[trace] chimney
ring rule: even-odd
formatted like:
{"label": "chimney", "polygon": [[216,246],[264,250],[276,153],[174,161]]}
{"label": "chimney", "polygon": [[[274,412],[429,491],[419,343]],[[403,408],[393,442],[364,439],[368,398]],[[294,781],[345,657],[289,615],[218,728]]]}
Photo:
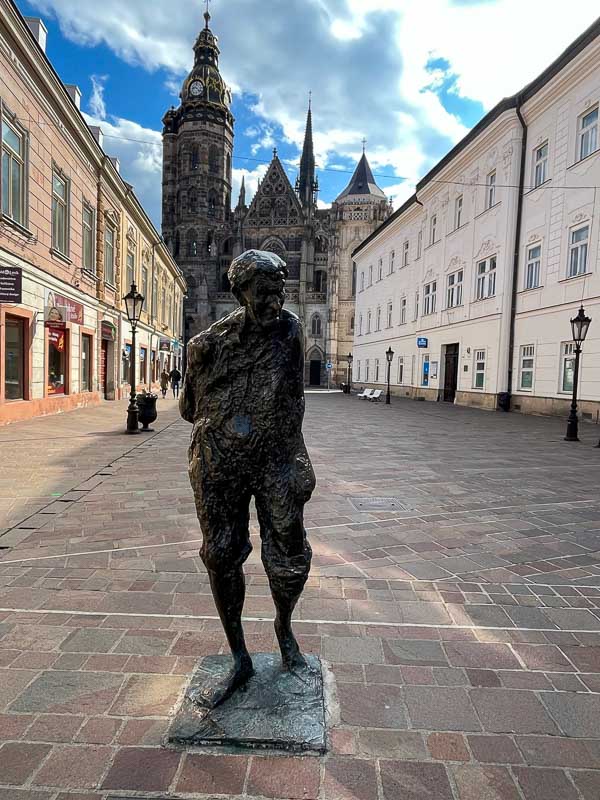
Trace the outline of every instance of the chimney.
{"label": "chimney", "polygon": [[43,52],[46,52],[47,33],[48,33],[47,29],[43,21],[39,18],[29,17],[25,17],[25,20],[30,30]]}
{"label": "chimney", "polygon": [[81,108],[81,99],[82,95],[80,90],[78,86],[73,84],[65,85],[66,90],[78,109],[79,111]]}
{"label": "chimney", "polygon": [[93,136],[101,148],[103,148],[103,134],[102,129],[98,126],[88,126]]}
{"label": "chimney", "polygon": [[120,161],[118,157],[109,157],[110,160],[113,165],[118,173],[120,173]]}

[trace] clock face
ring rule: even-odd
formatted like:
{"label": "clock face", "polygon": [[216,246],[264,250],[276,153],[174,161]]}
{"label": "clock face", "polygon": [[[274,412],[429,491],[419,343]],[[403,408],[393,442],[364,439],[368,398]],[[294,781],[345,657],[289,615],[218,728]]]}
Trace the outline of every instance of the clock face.
{"label": "clock face", "polygon": [[195,97],[202,95],[204,88],[204,84],[199,80],[195,80],[191,83],[189,91],[191,95]]}

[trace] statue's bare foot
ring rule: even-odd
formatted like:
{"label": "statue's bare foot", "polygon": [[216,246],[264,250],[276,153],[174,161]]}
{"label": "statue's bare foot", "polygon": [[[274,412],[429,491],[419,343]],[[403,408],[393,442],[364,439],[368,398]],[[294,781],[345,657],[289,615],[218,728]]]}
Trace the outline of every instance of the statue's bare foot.
{"label": "statue's bare foot", "polygon": [[201,689],[189,694],[191,700],[204,708],[213,709],[222,703],[230,697],[239,689],[243,687],[254,674],[254,669],[251,658],[249,657],[238,660],[228,674],[222,677],[216,676]]}
{"label": "statue's bare foot", "polygon": [[276,626],[276,631],[282,657],[282,663],[284,670],[298,675],[304,673],[313,671],[305,657],[301,652],[297,641],[291,629],[283,627]]}

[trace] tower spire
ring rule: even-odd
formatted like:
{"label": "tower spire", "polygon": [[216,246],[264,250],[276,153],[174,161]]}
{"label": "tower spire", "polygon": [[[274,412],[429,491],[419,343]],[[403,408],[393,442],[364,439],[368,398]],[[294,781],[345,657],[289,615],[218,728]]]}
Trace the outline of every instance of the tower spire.
{"label": "tower spire", "polygon": [[301,203],[305,207],[310,206],[314,201],[314,194],[316,190],[315,171],[315,162],[312,125],[312,92],[309,92],[309,100],[305,133],[303,149],[297,186],[297,189]]}

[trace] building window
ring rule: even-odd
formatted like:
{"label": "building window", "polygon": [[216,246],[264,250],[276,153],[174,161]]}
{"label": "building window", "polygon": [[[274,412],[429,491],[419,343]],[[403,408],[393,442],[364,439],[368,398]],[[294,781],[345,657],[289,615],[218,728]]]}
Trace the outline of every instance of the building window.
{"label": "building window", "polygon": [[373,265],[369,266],[369,277],[368,286],[372,286],[373,282]]}
{"label": "building window", "polygon": [[378,262],[378,280],[381,281],[383,277],[383,260],[381,257]]}
{"label": "building window", "polygon": [[496,203],[496,172],[495,170],[488,174],[486,181],[486,208],[492,208]]}
{"label": "building window", "polygon": [[575,366],[575,344],[571,342],[562,343],[561,368],[561,374],[560,391],[571,395],[573,391]]}
{"label": "building window", "polygon": [[5,343],[4,366],[4,395],[6,400],[23,400],[25,395],[25,320],[7,315],[5,319]]}
{"label": "building window", "polygon": [[161,294],[161,322],[165,325],[167,321],[166,314],[166,291],[163,287]]}
{"label": "building window", "polygon": [[359,336],[362,335],[363,331],[363,317],[361,313],[359,316],[359,323],[358,334]]}
{"label": "building window", "polygon": [[389,265],[389,272],[390,274],[394,273],[395,269],[395,250],[392,250],[390,254]]}
{"label": "building window", "polygon": [[579,160],[583,159],[598,149],[598,106],[590,111],[587,112],[579,118]]}
{"label": "building window", "polygon": [[126,287],[122,287],[128,291],[129,291],[131,285],[135,283],[135,257],[134,253],[130,250],[128,250],[126,260]]}
{"label": "building window", "polygon": [[357,271],[357,267],[355,262],[352,262],[352,297],[355,297],[356,293],[356,285]]}
{"label": "building window", "polygon": [[369,309],[367,317],[367,329],[366,333],[369,334],[371,331],[372,313]]}
{"label": "building window", "polygon": [[521,390],[528,391],[533,388],[534,358],[535,356],[535,345],[526,345],[521,347],[520,356],[520,377],[519,384]]}
{"label": "building window", "polygon": [[486,350],[476,350],[474,358],[474,375],[473,388],[480,389],[484,389],[485,380]]}
{"label": "building window", "polygon": [[496,256],[491,257],[478,263],[477,270],[476,300],[481,300],[495,295],[496,287]]}
{"label": "building window", "polygon": [[437,282],[434,281],[424,286],[424,296],[423,315],[433,314],[436,309],[436,304]]}
{"label": "building window", "polygon": [[27,142],[25,133],[3,116],[1,120],[2,138],[1,196],[2,200],[2,213],[24,227],[26,221],[25,210],[25,202]]}
{"label": "building window", "polygon": [[66,394],[67,388],[67,338],[68,334],[66,330],[51,328],[48,331],[48,376],[47,391],[48,395],[62,395]]}
{"label": "building window", "polygon": [[93,361],[93,341],[91,336],[86,334],[82,334],[81,341],[81,392],[92,392]]}
{"label": "building window", "polygon": [[403,245],[402,266],[405,267],[408,265],[409,261],[409,240],[405,241]]}
{"label": "building window", "polygon": [[365,274],[363,270],[361,273],[360,288],[360,290],[363,291],[365,287]]}
{"label": "building window", "polygon": [[82,267],[90,272],[95,273],[95,252],[94,243],[95,221],[95,211],[85,203],[83,207],[82,223],[83,227],[82,238]]}
{"label": "building window", "polygon": [[354,332],[355,326],[355,317],[356,316],[352,315],[350,321],[350,331],[353,332]]}
{"label": "building window", "polygon": [[380,381],[380,363],[379,359],[375,359],[375,369],[374,382],[377,383]]}
{"label": "building window", "polygon": [[422,241],[423,237],[422,234],[422,230],[419,230],[417,236],[417,254],[416,256],[418,260],[421,257],[422,253]]}
{"label": "building window", "polygon": [[430,245],[433,245],[437,240],[437,215],[435,214],[431,216],[430,225]]}
{"label": "building window", "polygon": [[141,347],[140,350],[139,378],[140,383],[147,384],[147,362],[148,364],[147,355],[147,350],[145,347]]}
{"label": "building window", "polygon": [[311,327],[311,332],[313,337],[320,337],[322,332],[322,323],[321,318],[318,314],[314,314],[312,318]]}
{"label": "building window", "polygon": [[589,226],[587,225],[570,231],[569,258],[568,278],[575,277],[586,273],[587,267],[588,246],[589,234]]}
{"label": "building window", "polygon": [[381,307],[376,308],[376,331],[380,331],[381,329]]}
{"label": "building window", "polygon": [[370,360],[366,358],[365,365],[365,381],[367,382],[369,381],[370,369]]}
{"label": "building window", "polygon": [[398,384],[402,385],[404,382],[404,358],[399,356],[398,361]]}
{"label": "building window", "polygon": [[148,307],[148,269],[143,265],[141,272],[141,293],[144,299],[144,308],[143,310],[147,311]]}
{"label": "building window", "polygon": [[536,288],[540,286],[541,256],[541,245],[536,245],[527,249],[526,279],[525,288],[530,289]]}
{"label": "building window", "polygon": [[387,306],[387,328],[391,328],[393,324],[393,305],[390,301]]}
{"label": "building window", "polygon": [[105,282],[113,286],[115,283],[115,238],[116,240],[115,230],[113,226],[107,223],[105,228],[104,243],[104,278]]}
{"label": "building window", "polygon": [[157,313],[158,291],[158,279],[156,276],[153,280],[152,293],[152,306],[151,310],[152,318],[156,320]]}
{"label": "building window", "polygon": [[361,371],[361,364],[360,360],[356,362],[355,369],[356,367],[355,375],[354,379],[357,381],[360,381]]}
{"label": "building window", "polygon": [[419,292],[416,292],[415,295],[414,316],[414,321],[418,320],[419,314]]}
{"label": "building window", "polygon": [[52,247],[63,255],[68,255],[68,231],[69,209],[69,182],[61,175],[55,171],[53,175],[52,210]]}
{"label": "building window", "polygon": [[199,148],[197,145],[193,145],[191,150],[190,163],[191,170],[195,170],[199,168],[200,162]]}
{"label": "building window", "polygon": [[463,269],[449,275],[447,281],[447,308],[453,308],[462,305],[463,287]]}
{"label": "building window", "polygon": [[461,227],[462,222],[463,200],[463,195],[458,195],[455,200],[454,215],[454,228],[455,230]]}
{"label": "building window", "polygon": [[545,142],[544,144],[535,149],[534,154],[534,181],[533,179],[534,188],[538,187],[546,181],[547,177],[548,147],[548,142]]}
{"label": "building window", "polygon": [[407,318],[406,320],[407,310],[407,297],[402,297],[400,303],[400,324],[402,325],[406,324]]}

